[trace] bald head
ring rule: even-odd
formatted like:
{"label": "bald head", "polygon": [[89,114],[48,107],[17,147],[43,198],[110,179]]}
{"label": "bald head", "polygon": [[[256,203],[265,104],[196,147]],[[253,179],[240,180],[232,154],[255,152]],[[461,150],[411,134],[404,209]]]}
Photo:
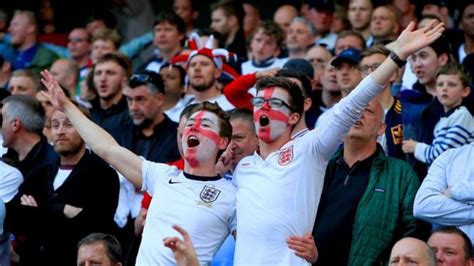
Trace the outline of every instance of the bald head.
{"label": "bald head", "polygon": [[390,261],[389,265],[407,265],[407,261],[416,262],[416,265],[427,266],[436,266],[436,260],[435,255],[432,249],[424,242],[415,238],[408,237],[400,240],[394,245],[391,252]]}
{"label": "bald head", "polygon": [[296,8],[294,6],[290,5],[284,5],[280,7],[279,7],[275,13],[274,14],[273,21],[281,27],[285,33],[285,35],[287,34],[290,24],[294,17],[298,16],[298,12]]}

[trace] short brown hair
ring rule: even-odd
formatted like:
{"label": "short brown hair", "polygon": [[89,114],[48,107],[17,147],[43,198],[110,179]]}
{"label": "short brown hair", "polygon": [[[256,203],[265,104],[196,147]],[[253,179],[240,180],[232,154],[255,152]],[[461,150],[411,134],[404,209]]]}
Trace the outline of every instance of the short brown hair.
{"label": "short brown hair", "polygon": [[266,20],[268,21],[264,21],[261,25],[260,24],[252,35],[252,39],[256,32],[257,32],[262,29],[262,33],[266,35],[270,36],[274,38],[278,47],[281,47],[284,40],[284,33],[282,29],[274,22],[270,20]]}
{"label": "short brown hair", "polygon": [[380,54],[386,56],[384,57],[388,57],[390,53],[390,49],[389,51],[385,46],[380,44],[376,44],[369,48],[362,51],[360,55],[360,60],[364,59],[363,58],[371,56],[376,54]]}
{"label": "short brown hair", "polygon": [[132,64],[129,58],[126,56],[122,54],[118,53],[109,53],[104,55],[99,59],[98,60],[95,65],[98,65],[106,62],[110,62],[111,61],[116,63],[124,69],[128,79],[131,75],[132,71]]}
{"label": "short brown hair", "polygon": [[111,41],[114,45],[117,50],[118,50],[121,44],[121,37],[117,31],[117,30],[104,29],[100,29],[95,32],[92,37],[92,42],[96,42],[94,41],[99,40]]}
{"label": "short brown hair", "polygon": [[457,75],[461,81],[463,87],[469,87],[470,85],[470,79],[468,75],[463,71],[463,67],[460,65],[454,62],[450,62],[440,67],[436,74],[436,79],[441,75]]}
{"label": "short brown hair", "polygon": [[297,113],[301,115],[304,110],[304,98],[302,90],[297,84],[286,77],[263,77],[258,80],[256,84],[257,92],[269,87],[278,87],[283,89],[287,91],[289,95],[289,104],[293,110],[292,111]]}

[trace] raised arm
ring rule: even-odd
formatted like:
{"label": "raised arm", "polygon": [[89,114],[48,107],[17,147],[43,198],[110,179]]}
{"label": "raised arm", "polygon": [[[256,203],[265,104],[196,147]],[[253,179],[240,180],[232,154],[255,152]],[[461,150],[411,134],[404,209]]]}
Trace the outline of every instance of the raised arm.
{"label": "raised arm", "polygon": [[[367,77],[345,98],[335,105],[333,114],[331,119],[327,119],[332,122],[327,127],[322,127],[319,131],[317,142],[317,149],[326,159],[330,158],[340,144],[344,136],[360,116],[362,111],[367,105],[373,97],[380,93],[394,71],[397,71],[399,65],[389,56],[384,62]],[[440,37],[444,29],[444,25],[441,23],[435,26],[436,21],[434,20],[424,27],[414,31],[415,23],[410,23],[406,29],[399,36],[395,43],[393,52],[402,60],[406,60],[410,54],[430,44]]]}
{"label": "raised arm", "polygon": [[41,82],[45,85],[49,93],[45,94],[48,97],[55,108],[64,112],[77,130],[84,141],[97,155],[110,164],[138,188],[142,188],[142,171],[141,173],[142,160],[136,155],[127,149],[120,146],[110,134],[87,118],[65,95],[60,86],[48,70],[41,71],[42,78]]}

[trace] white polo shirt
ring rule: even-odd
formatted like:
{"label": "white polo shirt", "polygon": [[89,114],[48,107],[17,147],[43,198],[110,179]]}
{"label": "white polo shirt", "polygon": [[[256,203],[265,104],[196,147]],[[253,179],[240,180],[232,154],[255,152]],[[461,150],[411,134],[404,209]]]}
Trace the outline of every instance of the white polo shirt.
{"label": "white polo shirt", "polygon": [[301,236],[312,231],[314,224],[324,181],[325,172],[328,161],[342,142],[344,136],[359,117],[371,98],[380,92],[384,88],[375,83],[370,76],[363,80],[353,92],[333,107],[334,111],[329,123],[320,129],[311,131],[299,137],[292,139],[278,150],[272,153],[264,160],[256,153],[240,161],[234,173],[234,182],[237,186],[237,217],[238,221],[235,257],[235,265],[308,265],[309,263],[295,255],[295,251],[288,249],[286,242],[288,237],[294,235]]}
{"label": "white polo shirt", "polygon": [[182,171],[173,166],[151,162],[144,160],[142,166],[143,183],[142,189],[147,192],[153,197],[148,212],[136,265],[176,265],[175,260],[171,250],[163,245],[163,238],[180,235],[171,226],[177,224],[187,230],[193,242],[199,262],[203,265],[208,265],[220,246],[229,234],[236,229],[235,198],[236,189],[230,181],[223,179],[212,181],[203,181],[186,178]]}

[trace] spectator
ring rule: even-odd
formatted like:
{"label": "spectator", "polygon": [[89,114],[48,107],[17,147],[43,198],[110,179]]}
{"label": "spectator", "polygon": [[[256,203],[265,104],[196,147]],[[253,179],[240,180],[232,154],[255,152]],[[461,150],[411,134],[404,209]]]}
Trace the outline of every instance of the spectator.
{"label": "spectator", "polygon": [[335,11],[333,17],[333,19],[330,31],[336,34],[338,34],[341,32],[350,28],[350,23],[348,19],[347,18],[347,9],[344,7],[340,5],[335,5]]}
{"label": "spectator", "polygon": [[464,34],[464,41],[455,52],[457,52],[458,56],[458,62],[462,63],[465,57],[469,54],[473,53],[474,41],[474,1],[468,1],[462,10],[461,15],[460,27],[461,27]]}
{"label": "spectator", "polygon": [[252,35],[250,46],[252,59],[247,61],[242,64],[242,73],[243,75],[256,72],[257,71],[262,71],[277,67],[282,67],[287,60],[278,58],[281,52],[284,35],[282,30],[278,26],[278,25],[270,21],[266,21],[255,29],[257,30]]}
{"label": "spectator", "polygon": [[318,90],[322,90],[322,78],[325,68],[332,56],[331,52],[327,48],[323,46],[313,46],[307,51],[305,59],[310,62],[313,67],[314,71],[313,80],[314,81],[312,85],[313,89]]}
{"label": "spectator", "polygon": [[185,88],[186,70],[179,65],[172,64],[166,63],[160,70],[160,74],[164,82],[164,86],[165,90],[164,98],[163,109],[166,115],[173,121],[177,123],[179,122],[179,117],[183,109],[192,101],[194,97],[192,95],[185,93]]}
{"label": "spectator", "polygon": [[329,49],[333,49],[337,35],[337,34],[330,32],[331,24],[332,26],[333,15],[335,11],[335,6],[332,0],[309,0],[308,2],[309,8],[307,17],[313,24],[317,31],[316,44],[320,44],[324,45]]}
{"label": "spectator", "polygon": [[432,249],[424,242],[420,240],[411,237],[407,237],[400,240],[393,246],[390,257],[389,265],[406,265],[413,264],[431,266],[436,266],[436,258],[434,253]]}
{"label": "spectator", "polygon": [[54,150],[59,154],[60,160],[37,169],[21,186],[19,192],[7,206],[7,213],[8,229],[20,239],[25,239],[22,243],[23,249],[18,249],[21,265],[41,264],[70,265],[76,263],[76,245],[79,240],[88,234],[94,232],[111,232],[113,225],[113,216],[117,207],[119,187],[117,174],[112,168],[85,148],[85,144],[64,113],[55,109],[51,116],[51,122]]}
{"label": "spectator", "polygon": [[153,34],[153,45],[156,50],[154,55],[146,65],[145,68],[148,71],[153,71],[158,73],[162,65],[168,62],[172,57],[177,55],[182,52],[182,45],[185,38],[186,30],[186,25],[182,18],[174,13],[166,12],[162,12],[157,17],[154,23]]}
{"label": "spectator", "polygon": [[121,42],[121,38],[116,30],[97,30],[92,37],[91,60],[95,64],[98,62],[100,58],[109,53],[115,53],[117,52]]}
{"label": "spectator", "polygon": [[247,1],[247,2],[242,3],[245,14],[243,20],[243,28],[245,37],[248,38],[253,34],[262,21],[260,12],[257,6],[251,1]]}
{"label": "spectator", "polygon": [[67,47],[71,58],[76,63],[80,70],[80,77],[83,78],[86,76],[87,72],[91,67],[92,63],[91,59],[89,55],[91,51],[92,45],[91,41],[91,37],[85,28],[75,28],[70,31],[68,38],[68,43]]}
{"label": "spectator", "polygon": [[470,84],[469,79],[465,73],[455,64],[448,64],[441,67],[436,74],[436,97],[443,107],[444,113],[438,123],[437,122],[433,132],[434,138],[432,144],[415,141],[411,139],[403,142],[403,150],[407,153],[414,153],[414,157],[418,160],[424,163],[431,164],[440,154],[449,149],[468,144],[474,140],[474,120],[473,116],[465,106],[462,106],[463,99],[469,95],[470,91]]}
{"label": "spectator", "polygon": [[370,27],[373,8],[372,0],[350,0],[349,3],[348,14],[348,18],[350,22],[352,29],[353,30],[361,34],[366,41],[371,35]]}
{"label": "spectator", "polygon": [[123,94],[123,89],[127,84],[131,71],[130,61],[124,56],[117,54],[106,54],[95,64],[93,75],[93,80],[94,86],[97,90],[98,96],[92,103],[91,116],[93,121],[94,121],[110,133],[117,139],[121,133],[121,128],[131,121],[128,112],[126,100]]}
{"label": "spectator", "polygon": [[455,225],[461,230],[473,241],[474,239],[474,226],[471,222],[470,214],[473,208],[472,201],[472,184],[474,176],[472,174],[474,155],[474,143],[462,147],[448,150],[440,155],[432,164],[416,195],[414,203],[414,214],[417,218],[440,225],[447,226]]}
{"label": "spectator", "polygon": [[68,59],[57,59],[52,65],[50,69],[51,74],[56,78],[63,88],[67,90],[70,97],[75,98],[79,98],[76,92],[76,88],[77,88],[80,76],[80,71],[78,66],[75,61]]}
{"label": "spectator", "polygon": [[12,66],[10,62],[0,55],[0,90],[8,90],[8,83],[11,77],[12,70]]}
{"label": "spectator", "polygon": [[371,19],[370,26],[370,31],[372,39],[368,41],[368,46],[371,46],[375,44],[385,44],[389,42],[394,41],[397,37],[399,33],[399,27],[396,12],[393,7],[386,5],[388,6],[380,6],[374,9]]}
{"label": "spectator", "polygon": [[296,17],[292,20],[286,39],[286,43],[288,51],[288,58],[304,58],[308,49],[314,45],[315,39],[317,34],[317,30],[310,21],[305,18],[301,17]]}
{"label": "spectator", "polygon": [[441,227],[434,230],[427,242],[434,252],[435,253],[438,265],[468,266],[472,265],[473,261],[472,254],[472,243],[468,236],[461,230],[453,226],[447,226],[445,227]]}
{"label": "spectator", "polygon": [[3,157],[4,160],[8,160],[16,163],[16,167],[22,172],[26,183],[31,174],[36,172],[37,168],[56,162],[58,158],[52,147],[48,143],[46,139],[41,133],[45,123],[45,114],[42,105],[34,97],[23,95],[13,95],[3,99],[2,115],[3,125],[2,123],[3,146],[8,147],[9,151]]}
{"label": "spectator", "polygon": [[194,30],[195,32],[194,24],[198,17],[199,16],[198,3],[196,0],[174,0],[173,3],[173,10],[176,14],[182,18],[185,23],[186,27],[186,35],[189,36]]}
{"label": "spectator", "polygon": [[224,110],[232,110],[234,107],[221,92],[217,85],[217,80],[221,74],[223,63],[222,59],[218,55],[213,52],[214,50],[206,48],[193,51],[189,56],[188,61],[188,67],[187,71],[191,87],[195,90],[195,99],[191,103],[197,103],[207,101],[216,103]]}
{"label": "spectator", "polygon": [[17,70],[20,69],[30,69],[35,75],[39,75],[39,73],[42,69],[49,68],[52,63],[59,57],[56,54],[41,45],[37,43],[38,25],[34,13],[31,11],[17,10],[14,15],[10,23],[8,30],[11,35],[11,45],[15,48],[16,54],[15,60],[13,63],[13,69]]}
{"label": "spectator", "polygon": [[344,31],[339,34],[336,40],[335,47],[334,49],[335,55],[339,55],[342,51],[347,49],[352,48],[356,49],[360,51],[364,51],[366,49],[366,45],[365,41],[363,37],[360,33],[350,30],[346,30],[348,31]]}
{"label": "spectator", "polygon": [[[419,233],[419,225],[413,215],[413,200],[420,184],[415,173],[407,163],[397,159],[387,157],[381,146],[377,142],[377,138],[384,134],[386,126],[384,122],[384,110],[378,100],[373,99],[362,113],[362,117],[353,125],[345,137],[343,149],[339,150],[328,163],[324,180],[324,186],[313,232],[314,237],[318,247],[319,257],[316,265],[357,265],[364,264],[373,265],[384,264],[388,259],[389,250],[396,241],[403,237],[413,236]],[[396,214],[387,216],[383,219],[378,218],[391,210],[397,210]]]}
{"label": "spectator", "polygon": [[120,244],[114,236],[106,234],[100,233],[93,233],[80,240],[78,244],[77,259],[77,266],[83,266],[93,264],[107,265],[114,266],[122,266],[122,252]]}
{"label": "spectator", "polygon": [[8,89],[12,95],[24,95],[35,96],[38,90],[39,86],[39,82],[36,76],[32,71],[24,69],[25,70],[17,70],[13,72],[9,81],[8,85]]}
{"label": "spectator", "polygon": [[[2,115],[0,115],[0,157],[4,155],[7,151],[7,149],[3,144],[3,135],[1,134],[2,130],[3,121],[2,119]],[[0,90],[0,110],[3,105],[2,102],[5,98],[11,95],[9,91],[5,90]]]}
{"label": "spectator", "polygon": [[220,36],[219,41],[219,47],[224,48],[237,54],[241,62],[242,61],[246,61],[247,55],[245,39],[243,26],[244,10],[242,5],[239,1],[229,0],[221,0],[211,5],[211,23],[210,28],[215,32],[219,33]]}
{"label": "spectator", "polygon": [[294,6],[290,5],[281,5],[275,12],[273,16],[273,20],[283,31],[285,36],[285,40],[289,32],[290,25],[293,19],[298,16],[298,12],[296,8]]}
{"label": "spectator", "polygon": [[324,107],[320,110],[324,112],[333,107],[341,98],[341,91],[337,82],[337,78],[336,69],[332,64],[333,57],[331,58],[326,65],[323,72],[321,79],[321,84],[322,88],[321,99],[324,105]]}
{"label": "spectator", "polygon": [[398,22],[399,26],[403,29],[407,27],[410,22],[416,22],[418,21],[417,16],[416,4],[419,4],[413,0],[394,0],[392,4],[398,11],[400,13]]}

